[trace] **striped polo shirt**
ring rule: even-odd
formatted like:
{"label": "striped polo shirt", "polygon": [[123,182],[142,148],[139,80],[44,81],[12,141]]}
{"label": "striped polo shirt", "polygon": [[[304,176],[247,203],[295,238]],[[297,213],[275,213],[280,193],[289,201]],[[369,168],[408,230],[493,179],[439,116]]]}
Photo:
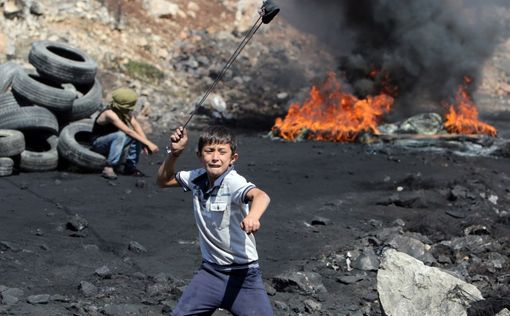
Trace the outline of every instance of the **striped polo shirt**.
{"label": "striped polo shirt", "polygon": [[204,168],[187,171],[181,171],[176,174],[176,179],[185,191],[191,191],[193,195],[194,214],[199,233],[199,242],[203,260],[210,263],[221,266],[232,266],[249,264],[258,261],[255,238],[252,234],[246,234],[241,228],[240,224],[249,211],[249,206],[246,197],[246,193],[255,186],[230,167],[223,175],[216,179],[213,187],[209,189],[207,173]]}

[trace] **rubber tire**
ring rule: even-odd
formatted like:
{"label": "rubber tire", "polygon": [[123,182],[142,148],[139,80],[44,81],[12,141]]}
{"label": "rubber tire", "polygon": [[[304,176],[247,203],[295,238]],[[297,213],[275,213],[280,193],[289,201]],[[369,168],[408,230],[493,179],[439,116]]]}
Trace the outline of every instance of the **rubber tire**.
{"label": "rubber tire", "polygon": [[44,107],[56,113],[68,112],[72,110],[73,103],[77,97],[75,92],[63,89],[62,87],[44,80],[39,74],[33,73],[28,73],[22,69],[16,72],[16,75],[13,81],[12,88],[14,95],[25,99],[31,103],[37,105]]}
{"label": "rubber tire", "polygon": [[3,157],[1,157],[0,160],[0,177],[4,176],[8,176],[12,174],[13,170],[14,162],[11,158]]}
{"label": "rubber tire", "polygon": [[25,150],[25,140],[24,136],[22,132],[16,130],[4,129],[0,129],[0,157],[10,157],[18,155]]}
{"label": "rubber tire", "polygon": [[0,115],[0,129],[29,130],[40,130],[47,131],[53,134],[58,135],[59,127],[57,119],[54,114],[45,108],[37,106],[29,106],[27,107],[21,107],[17,110]]}
{"label": "rubber tire", "polygon": [[40,74],[58,83],[67,83],[80,84],[84,85],[93,83],[97,72],[97,63],[82,51],[64,43],[43,40],[34,42],[29,53],[28,60],[37,70]]}
{"label": "rubber tire", "polygon": [[6,113],[18,110],[20,107],[19,103],[11,92],[6,92],[1,94],[0,95],[0,116],[5,113]]}
{"label": "rubber tire", "polygon": [[92,87],[88,86],[85,90],[86,93],[81,97],[74,100],[71,111],[63,113],[58,117],[67,122],[71,122],[83,119],[88,118],[102,107],[102,95],[103,91],[102,86],[96,78]]}
{"label": "rubber tire", "polygon": [[38,172],[43,171],[48,171],[56,169],[58,165],[58,153],[57,149],[58,143],[58,137],[54,135],[51,135],[45,138],[46,143],[50,146],[50,150],[41,152],[33,151],[27,149],[21,152],[20,164],[19,166],[20,170],[29,172],[32,171]]}
{"label": "rubber tire", "polygon": [[0,93],[5,92],[8,90],[12,83],[14,77],[16,73],[20,68],[21,70],[21,66],[12,62],[7,62],[7,63],[0,65]]}
{"label": "rubber tire", "polygon": [[93,123],[90,119],[86,121],[75,122],[68,125],[61,131],[57,148],[60,155],[63,158],[77,166],[85,170],[94,171],[99,171],[103,169],[106,164],[106,158],[100,154],[95,152],[79,143],[76,139],[76,134],[81,133],[92,133]]}

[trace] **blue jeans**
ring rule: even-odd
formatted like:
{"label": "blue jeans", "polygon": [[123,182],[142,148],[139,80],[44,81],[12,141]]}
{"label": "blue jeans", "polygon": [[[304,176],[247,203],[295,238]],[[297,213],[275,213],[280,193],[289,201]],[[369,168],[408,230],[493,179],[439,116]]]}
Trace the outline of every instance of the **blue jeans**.
{"label": "blue jeans", "polygon": [[107,156],[107,166],[113,167],[118,165],[122,156],[124,149],[128,146],[128,150],[125,165],[133,168],[138,162],[141,150],[141,146],[139,142],[133,139],[121,131],[119,131],[99,137],[92,142],[92,150],[101,154]]}
{"label": "blue jeans", "polygon": [[224,272],[216,270],[210,265],[203,263],[191,282],[186,288],[171,316],[176,316],[199,315],[203,316],[212,315],[217,308],[222,308],[227,310],[236,316],[274,316],[272,307],[264,286],[259,268],[249,268]]}

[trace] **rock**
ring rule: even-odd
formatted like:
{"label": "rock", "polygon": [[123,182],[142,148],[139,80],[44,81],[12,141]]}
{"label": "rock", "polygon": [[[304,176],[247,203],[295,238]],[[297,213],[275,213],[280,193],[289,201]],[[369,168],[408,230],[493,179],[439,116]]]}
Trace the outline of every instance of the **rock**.
{"label": "rock", "polygon": [[318,216],[317,216],[313,218],[311,222],[311,225],[320,225],[325,226],[330,224],[331,222],[331,220],[330,219]]}
{"label": "rock", "polygon": [[497,314],[495,315],[498,316],[510,316],[510,310],[506,308],[505,308],[502,310]]}
{"label": "rock", "polygon": [[59,294],[55,294],[55,295],[50,296],[50,301],[58,302],[62,302],[66,303],[70,302],[70,298],[67,297]]}
{"label": "rock", "polygon": [[285,292],[306,294],[323,293],[327,292],[327,291],[322,282],[322,278],[320,274],[313,272],[287,272],[277,276],[273,278],[272,282],[275,289],[280,292]]}
{"label": "rock", "polygon": [[179,5],[169,1],[163,0],[144,0],[143,3],[144,6],[150,15],[160,18],[173,18],[177,16],[180,10]]}
{"label": "rock", "polygon": [[367,222],[373,227],[380,228],[383,226],[383,222],[381,220],[371,219]]}
{"label": "rock", "polygon": [[11,18],[11,19],[18,16],[21,16],[23,12],[23,8],[18,5],[17,1],[13,0],[8,0],[4,3],[3,8],[3,12],[6,18]]}
{"label": "rock", "polygon": [[155,296],[162,296],[167,294],[170,293],[173,288],[170,283],[164,282],[160,282],[152,284],[148,284],[145,289],[145,291],[150,297]]}
{"label": "rock", "polygon": [[[502,269],[506,262],[507,262],[507,258],[501,254],[496,252],[492,252],[488,254],[487,260],[488,262],[486,263],[490,265],[495,269]],[[493,272],[495,271],[490,271]]]}
{"label": "rock", "polygon": [[100,277],[104,279],[110,279],[112,275],[112,274],[110,270],[107,266],[103,266],[95,270],[95,274]]}
{"label": "rock", "polygon": [[74,215],[74,216],[69,219],[66,225],[66,228],[70,230],[78,232],[84,230],[88,225],[88,221],[84,218],[77,214]]}
{"label": "rock", "polygon": [[397,219],[394,221],[393,220],[393,224],[397,226],[404,227],[406,225],[405,221],[399,218]]}
{"label": "rock", "polygon": [[162,308],[162,313],[166,315],[170,315],[175,307],[177,303],[173,301],[167,300],[165,300],[159,303],[164,306]]}
{"label": "rock", "polygon": [[281,301],[274,301],[274,306],[276,310],[283,311],[288,311],[289,309],[288,305]]}
{"label": "rock", "polygon": [[49,302],[50,296],[49,294],[41,294],[39,295],[32,295],[27,298],[27,302],[31,304],[46,304]]}
{"label": "rock", "polygon": [[224,119],[228,120],[232,119],[232,114],[228,111],[227,104],[223,97],[217,94],[211,94],[205,101],[203,105],[199,110],[199,113],[205,114],[213,118],[218,119]]}
{"label": "rock", "polygon": [[387,243],[398,251],[403,252],[415,258],[424,262],[429,263],[436,261],[428,251],[431,247],[427,245],[416,239],[410,237],[397,235]]}
{"label": "rock", "polygon": [[287,100],[289,96],[289,94],[285,92],[281,92],[276,95],[277,99],[282,100]]}
{"label": "rock", "polygon": [[451,201],[455,201],[461,199],[461,200],[466,198],[468,194],[469,190],[466,187],[458,185],[456,185],[451,189],[449,198]]}
{"label": "rock", "polygon": [[133,316],[146,314],[144,312],[145,307],[141,305],[129,304],[107,304],[102,311],[102,314],[110,316],[124,316],[133,315]]}
{"label": "rock", "polygon": [[98,291],[97,287],[89,282],[85,281],[81,281],[79,287],[80,292],[86,297],[90,297],[95,295],[99,292]]}
{"label": "rock", "polygon": [[30,13],[34,15],[40,16],[44,14],[44,6],[38,1],[33,1],[31,5],[30,6]]}
{"label": "rock", "polygon": [[356,274],[358,275],[347,275],[339,277],[337,277],[337,281],[344,284],[353,284],[363,280],[367,277],[364,275]]}
{"label": "rock", "polygon": [[497,205],[498,203],[498,198],[499,200],[498,196],[494,195],[490,195],[488,199],[490,203],[491,202],[493,205]]}
{"label": "rock", "polygon": [[257,12],[260,7],[261,2],[257,0],[242,0],[237,2],[237,9],[235,17],[235,28],[237,32],[241,33],[249,30],[253,23],[255,18],[256,20]]}
{"label": "rock", "polygon": [[385,205],[383,206],[393,205],[405,208],[428,208],[429,204],[426,195],[426,193],[422,190],[407,192],[402,192],[404,188],[400,186],[396,188],[399,193],[392,194],[376,204],[380,205]]}
{"label": "rock", "polygon": [[379,267],[379,260],[372,249],[370,248],[366,248],[361,255],[357,257],[353,264],[353,268],[354,268],[365,271],[377,271]]}
{"label": "rock", "polygon": [[187,3],[187,9],[193,11],[198,11],[200,10],[200,6],[196,3],[191,1]]}
{"label": "rock", "polygon": [[313,313],[321,311],[322,307],[322,304],[313,300],[309,299],[308,299],[304,301],[305,309],[305,311],[309,313]]}
{"label": "rock", "polygon": [[377,291],[374,290],[368,293],[363,296],[363,299],[369,302],[374,302],[378,300],[379,298]]}
{"label": "rock", "polygon": [[455,238],[447,241],[443,241],[439,244],[449,247],[453,250],[459,252],[470,252],[474,254],[479,254],[483,252],[489,251],[493,251],[496,247],[491,237],[487,235],[467,235],[469,236]]}
{"label": "rock", "polygon": [[467,315],[466,308],[472,303],[483,299],[481,293],[476,287],[461,280],[437,268],[425,266],[422,262],[408,255],[389,248],[383,253],[381,265],[377,275],[377,287],[381,304],[386,315],[390,316],[411,315],[428,315],[432,316],[453,315]]}
{"label": "rock", "polygon": [[19,302],[19,298],[17,298],[17,297],[2,293],[1,295],[0,293],[0,302],[1,304],[9,306],[14,305],[18,302]]}
{"label": "rock", "polygon": [[139,243],[135,241],[131,241],[128,246],[128,249],[133,252],[138,253],[146,253],[147,251],[147,249]]}
{"label": "rock", "polygon": [[472,225],[474,226],[470,226],[464,229],[464,232],[465,236],[472,235],[490,235],[490,233],[488,229],[485,225]]}
{"label": "rock", "polygon": [[16,304],[22,298],[24,294],[23,290],[16,288],[9,288],[3,287],[3,289],[0,293],[0,302],[4,305],[10,306]]}
{"label": "rock", "polygon": [[8,241],[0,241],[0,251],[5,251],[20,252],[22,249],[18,246],[15,244]]}
{"label": "rock", "polygon": [[164,282],[173,281],[174,278],[169,274],[167,273],[162,272],[157,274],[152,277],[152,280],[157,283],[159,282],[160,283]]}
{"label": "rock", "polygon": [[269,296],[273,296],[276,295],[277,292],[275,288],[269,283],[265,281],[264,280],[264,285],[266,292]]}

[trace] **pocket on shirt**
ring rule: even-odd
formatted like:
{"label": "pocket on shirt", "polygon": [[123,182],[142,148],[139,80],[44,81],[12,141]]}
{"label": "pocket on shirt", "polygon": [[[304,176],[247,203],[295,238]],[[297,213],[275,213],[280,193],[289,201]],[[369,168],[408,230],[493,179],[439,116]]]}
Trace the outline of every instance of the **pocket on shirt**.
{"label": "pocket on shirt", "polygon": [[214,202],[216,203],[211,203],[210,206],[209,211],[212,212],[217,213],[212,217],[220,219],[219,218],[221,213],[221,219],[219,222],[218,229],[222,230],[223,229],[229,226],[230,222],[230,208],[229,203],[225,202]]}
{"label": "pocket on shirt", "polygon": [[210,211],[217,212],[224,212],[226,210],[227,206],[227,202],[217,202],[215,203],[211,203],[210,207]]}

